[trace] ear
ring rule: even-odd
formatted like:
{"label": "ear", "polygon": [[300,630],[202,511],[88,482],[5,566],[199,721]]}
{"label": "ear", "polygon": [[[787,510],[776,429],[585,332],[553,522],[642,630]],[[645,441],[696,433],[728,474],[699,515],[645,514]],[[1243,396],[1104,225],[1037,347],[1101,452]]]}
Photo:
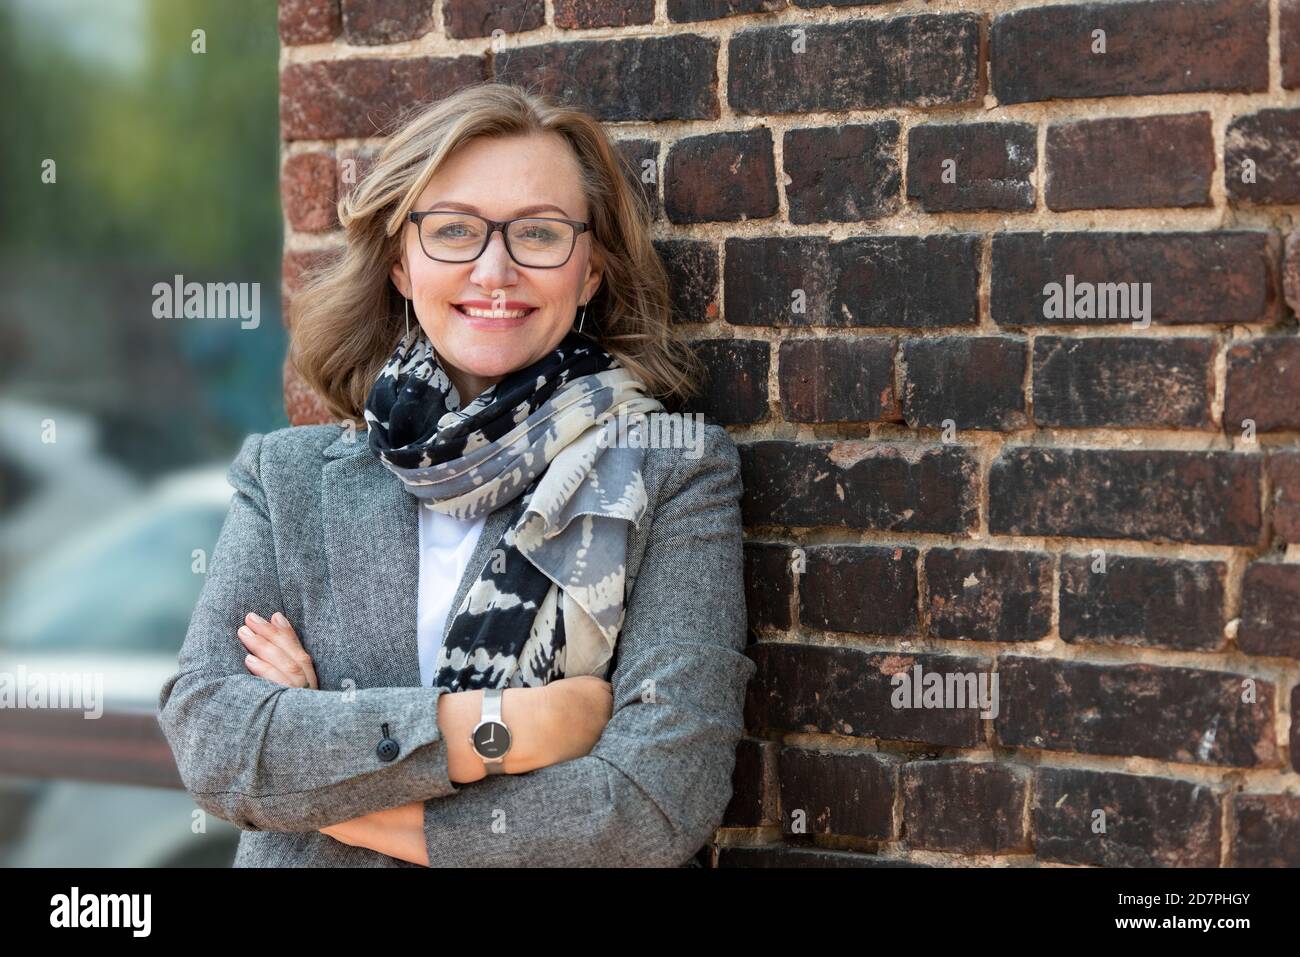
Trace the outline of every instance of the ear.
{"label": "ear", "polygon": [[405,256],[403,252],[403,256],[395,262],[390,272],[390,278],[396,288],[407,298],[411,298],[412,285],[405,264]]}
{"label": "ear", "polygon": [[579,300],[579,304],[589,302],[599,288],[603,277],[604,265],[602,252],[597,248],[593,252],[589,260],[587,268],[587,279],[585,283]]}

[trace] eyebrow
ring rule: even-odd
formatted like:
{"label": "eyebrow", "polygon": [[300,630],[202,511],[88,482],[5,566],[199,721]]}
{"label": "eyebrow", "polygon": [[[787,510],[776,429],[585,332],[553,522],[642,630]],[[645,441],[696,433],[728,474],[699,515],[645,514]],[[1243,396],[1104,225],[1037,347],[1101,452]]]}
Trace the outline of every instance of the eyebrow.
{"label": "eyebrow", "polygon": [[[566,217],[569,215],[564,209],[553,204],[537,204],[519,208],[512,214],[511,218],[524,216],[543,211],[556,211]],[[451,201],[438,201],[431,204],[430,209],[445,208],[456,209],[473,213],[480,214],[480,210],[474,205]]]}

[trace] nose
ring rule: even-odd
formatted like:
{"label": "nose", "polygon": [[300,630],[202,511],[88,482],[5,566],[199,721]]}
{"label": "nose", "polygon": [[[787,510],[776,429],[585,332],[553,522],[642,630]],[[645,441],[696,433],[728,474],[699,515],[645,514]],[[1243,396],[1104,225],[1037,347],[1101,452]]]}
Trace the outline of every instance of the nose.
{"label": "nose", "polygon": [[470,278],[484,288],[496,288],[513,282],[515,278],[515,266],[505,246],[504,236],[500,230],[496,230],[489,238],[487,247],[475,263],[475,267]]}

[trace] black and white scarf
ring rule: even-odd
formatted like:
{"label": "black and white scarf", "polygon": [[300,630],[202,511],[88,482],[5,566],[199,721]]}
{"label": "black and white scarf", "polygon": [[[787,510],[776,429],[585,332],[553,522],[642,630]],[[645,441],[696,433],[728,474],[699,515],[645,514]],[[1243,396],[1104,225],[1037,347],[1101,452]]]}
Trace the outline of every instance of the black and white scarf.
{"label": "black and white scarf", "polygon": [[432,684],[453,691],[487,687],[540,686],[558,678],[581,674],[605,675],[622,624],[627,534],[648,507],[643,479],[644,443],[629,435],[645,427],[643,414],[664,409],[626,367],[592,340],[571,329],[555,349],[539,360],[506,375],[462,408],[460,398],[423,329],[417,324],[402,340],[373,384],[364,409],[370,451],[427,507],[459,519],[474,519],[513,501],[512,520],[478,578],[465,595],[439,653]]}

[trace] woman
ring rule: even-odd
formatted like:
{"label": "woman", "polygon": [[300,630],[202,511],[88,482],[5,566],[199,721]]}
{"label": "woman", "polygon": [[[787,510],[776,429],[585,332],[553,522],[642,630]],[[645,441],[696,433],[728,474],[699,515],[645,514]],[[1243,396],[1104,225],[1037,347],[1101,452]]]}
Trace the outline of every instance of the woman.
{"label": "woman", "polygon": [[160,722],[196,804],[243,829],[235,866],[688,866],[719,824],[729,799],[746,683],[756,668],[746,655],[738,452],[724,428],[669,414],[658,398],[679,402],[697,390],[698,361],[670,327],[666,277],[649,239],[649,216],[600,126],[590,117],[507,85],[485,84],[460,91],[419,114],[389,139],[368,174],[338,206],[348,248],[296,297],[290,320],[293,365],[344,425],[295,427],[248,437],[228,474],[236,491],[174,674],[160,692]]}

